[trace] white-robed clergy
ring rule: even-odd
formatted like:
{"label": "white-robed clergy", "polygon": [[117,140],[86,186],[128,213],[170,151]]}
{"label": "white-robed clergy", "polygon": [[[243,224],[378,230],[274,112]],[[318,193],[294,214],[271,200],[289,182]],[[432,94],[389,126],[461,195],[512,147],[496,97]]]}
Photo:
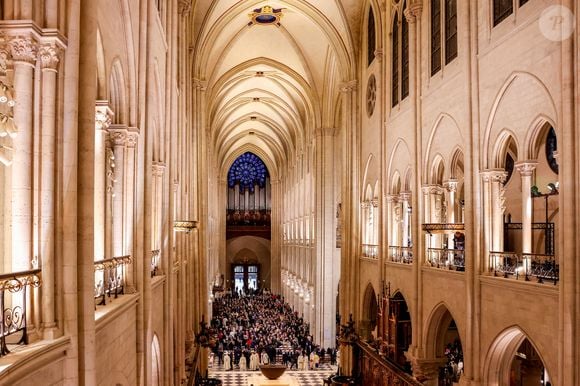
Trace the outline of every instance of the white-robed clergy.
{"label": "white-robed clergy", "polygon": [[257,370],[258,368],[259,357],[257,353],[253,351],[250,357],[250,370],[253,371]]}
{"label": "white-robed clergy", "polygon": [[305,362],[305,357],[302,353],[298,356],[297,363],[298,371],[302,371],[306,369],[304,368]]}
{"label": "white-robed clergy", "polygon": [[243,354],[240,358],[239,363],[239,367],[240,371],[246,371],[247,367],[246,359],[244,355]]}
{"label": "white-robed clergy", "polygon": [[232,366],[231,365],[231,360],[230,355],[226,352],[223,357],[224,365],[224,370],[229,371],[227,370],[231,370]]}
{"label": "white-robed clergy", "polygon": [[262,352],[261,356],[261,360],[260,364],[262,365],[266,365],[269,364],[269,358],[266,352]]}

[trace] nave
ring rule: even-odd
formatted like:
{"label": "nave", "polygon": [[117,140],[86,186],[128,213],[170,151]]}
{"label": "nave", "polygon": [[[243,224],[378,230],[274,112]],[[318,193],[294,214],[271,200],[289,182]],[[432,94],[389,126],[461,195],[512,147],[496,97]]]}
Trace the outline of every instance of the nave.
{"label": "nave", "polygon": [[208,377],[221,380],[223,385],[246,385],[260,375],[259,366],[265,364],[285,364],[289,375],[300,385],[321,385],[323,380],[336,372],[336,350],[321,348],[313,343],[308,324],[304,322],[303,318],[286,303],[283,297],[262,290],[244,296],[241,291],[219,294],[213,302],[213,317],[211,321],[211,330],[213,345],[209,356]]}

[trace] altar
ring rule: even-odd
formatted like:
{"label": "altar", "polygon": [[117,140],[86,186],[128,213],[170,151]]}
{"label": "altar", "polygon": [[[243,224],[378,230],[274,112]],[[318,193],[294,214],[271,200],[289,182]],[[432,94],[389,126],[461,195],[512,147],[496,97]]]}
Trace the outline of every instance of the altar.
{"label": "altar", "polygon": [[275,380],[270,380],[261,374],[256,374],[247,377],[247,386],[300,386],[299,382],[292,376],[287,374],[284,374],[279,378]]}

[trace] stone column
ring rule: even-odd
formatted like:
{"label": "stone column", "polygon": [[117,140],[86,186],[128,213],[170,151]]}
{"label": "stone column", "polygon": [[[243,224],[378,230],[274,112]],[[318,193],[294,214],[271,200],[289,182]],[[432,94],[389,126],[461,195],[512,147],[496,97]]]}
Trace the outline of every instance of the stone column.
{"label": "stone column", "polygon": [[127,131],[126,127],[113,125],[108,129],[110,145],[114,155],[114,163],[115,167],[112,197],[112,256],[116,257],[125,255],[124,246],[124,204],[125,156],[125,147],[127,139]]}
{"label": "stone column", "polygon": [[40,198],[39,202],[40,210],[40,223],[39,248],[42,265],[42,278],[43,282],[42,293],[42,326],[45,339],[51,339],[55,337],[56,328],[55,309],[55,248],[55,234],[56,158],[56,100],[57,72],[60,56],[60,49],[53,43],[40,46],[39,55],[42,71],[41,112],[40,155]]}
{"label": "stone column", "polygon": [[[136,148],[139,135],[138,129],[134,128],[129,128],[126,145],[126,155],[124,171],[125,176],[124,197],[124,207],[125,211],[124,216],[124,254],[128,254],[135,258],[135,251],[133,250],[134,234],[134,208],[136,187],[135,184],[135,176],[137,175],[136,164]],[[135,264],[128,264],[125,268],[126,275],[125,280],[128,294],[136,292]]]}
{"label": "stone column", "polygon": [[482,263],[483,272],[487,272],[491,269],[490,265],[489,252],[492,251],[492,231],[491,233],[492,225],[492,212],[491,189],[491,180],[490,171],[484,170],[480,172],[483,182],[482,186],[483,194],[482,210],[483,218],[483,259]]}
{"label": "stone column", "polygon": [[[536,161],[529,160],[525,161],[516,162],[515,167],[521,175],[522,209],[522,253],[532,253],[532,225],[533,209],[531,191],[533,171],[534,171],[537,165]],[[526,260],[526,266],[530,263]]]}
{"label": "stone column", "polygon": [[335,335],[335,317],[336,311],[335,286],[333,282],[336,261],[334,257],[335,243],[335,211],[334,204],[335,200],[334,161],[334,141],[338,130],[331,128],[316,129],[315,168],[316,225],[316,255],[317,260],[315,264],[316,279],[314,280],[316,284],[314,304],[316,304],[316,311],[314,316],[318,328],[314,335],[315,342],[323,347],[333,347]]}
{"label": "stone column", "polygon": [[386,243],[387,241],[388,256],[389,256],[388,260],[391,260],[391,252],[389,246],[394,246],[396,238],[394,236],[394,209],[395,203],[397,196],[393,194],[387,194],[386,197],[387,204],[386,205],[386,214],[387,218],[386,220],[387,234],[387,238]]}
{"label": "stone column", "polygon": [[507,176],[507,172],[500,170],[501,171],[496,171],[491,174],[491,189],[492,211],[491,242],[493,251],[504,251],[503,216],[505,209],[505,201],[503,185]]}
{"label": "stone column", "polygon": [[409,247],[411,242],[410,227],[410,220],[409,212],[411,196],[411,192],[401,192],[399,196],[402,204],[401,208],[402,214],[401,212],[402,218],[402,241],[401,246],[405,247]]}
{"label": "stone column", "polygon": [[37,57],[37,44],[31,37],[19,36],[14,38],[9,42],[13,59],[14,73],[13,79],[14,93],[16,97],[16,104],[14,108],[14,122],[19,132],[13,140],[13,158],[11,179],[12,183],[12,223],[11,238],[12,260],[12,271],[21,271],[30,269],[30,263],[32,257],[32,185],[33,167],[32,163],[33,141],[33,106],[34,70]]}
{"label": "stone column", "polygon": [[95,247],[94,252],[94,260],[101,260],[105,258],[105,227],[107,184],[106,185],[107,161],[106,130],[111,124],[113,113],[109,107],[107,101],[98,101],[95,108],[95,173],[94,190],[95,194],[94,207],[94,243]]}
{"label": "stone column", "polygon": [[77,268],[76,274],[78,279],[76,299],[78,306],[77,316],[78,324],[78,384],[86,386],[96,386],[95,320],[94,299],[94,218],[95,144],[95,107],[97,91],[95,77],[97,42],[97,3],[91,0],[81,0],[79,5],[80,15],[78,33],[79,38],[78,91],[78,118],[77,169],[77,225],[75,229],[77,233],[76,244]]}
{"label": "stone column", "polygon": [[[451,224],[455,223],[455,208],[456,194],[458,183],[457,179],[450,179],[442,183],[446,193],[446,203],[447,207],[446,212],[446,221]],[[454,236],[452,232],[446,236],[448,237],[447,244],[447,249],[454,249],[455,247],[453,240]]]}

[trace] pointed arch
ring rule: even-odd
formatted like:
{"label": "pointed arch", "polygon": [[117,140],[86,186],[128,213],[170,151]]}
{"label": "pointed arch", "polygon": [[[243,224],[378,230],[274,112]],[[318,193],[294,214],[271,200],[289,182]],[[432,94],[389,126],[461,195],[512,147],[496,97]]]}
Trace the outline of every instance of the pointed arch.
{"label": "pointed arch", "polygon": [[555,374],[547,367],[541,351],[530,337],[521,327],[514,325],[500,332],[491,345],[485,358],[483,380],[485,385],[494,386],[499,386],[509,384],[511,364],[516,353],[521,344],[527,339],[540,358],[544,367],[547,368],[548,374]]}

